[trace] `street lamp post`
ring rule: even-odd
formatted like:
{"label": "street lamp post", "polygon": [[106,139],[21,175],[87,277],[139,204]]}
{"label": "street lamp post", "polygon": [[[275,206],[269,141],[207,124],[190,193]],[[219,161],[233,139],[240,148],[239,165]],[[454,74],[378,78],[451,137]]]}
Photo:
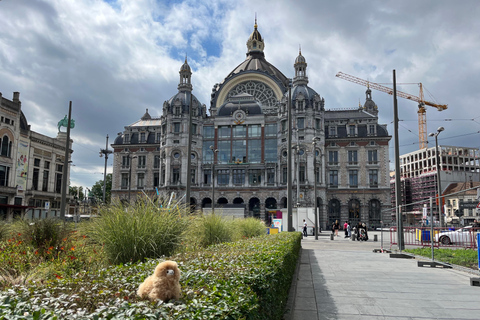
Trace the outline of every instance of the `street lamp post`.
{"label": "street lamp post", "polygon": [[132,157],[130,152],[129,151],[128,156],[129,162],[128,160],[129,166],[129,176],[128,197],[128,202],[130,206],[131,194],[131,185],[132,167],[132,160],[138,157],[134,156]]}
{"label": "street lamp post", "polygon": [[214,179],[215,161],[216,153],[218,153],[218,149],[215,149],[213,145],[211,145],[210,148],[211,149],[213,153],[212,166],[211,180],[212,186],[212,214],[214,214],[215,191],[214,184]]}
{"label": "street lamp post", "polygon": [[442,204],[442,195],[441,197],[442,191],[440,177],[440,167],[439,163],[440,161],[438,145],[438,136],[440,132],[444,131],[444,127],[439,127],[436,133],[430,133],[429,136],[431,137],[435,137],[436,155],[436,161],[437,181],[438,203],[439,225],[441,227],[443,227]]}
{"label": "street lamp post", "polygon": [[316,156],[316,143],[318,139],[318,137],[314,137],[312,142],[313,146],[313,156],[314,162],[313,160],[314,176],[314,207],[315,227],[315,240],[318,240],[318,223],[317,202],[317,177],[318,171],[317,173]]}
{"label": "street lamp post", "polygon": [[109,137],[107,133],[106,140],[106,148],[104,149],[100,149],[100,156],[101,158],[104,154],[105,156],[104,177],[103,190],[103,203],[105,203],[106,193],[106,173],[107,167],[108,155],[112,153],[113,151],[108,149],[108,141]]}

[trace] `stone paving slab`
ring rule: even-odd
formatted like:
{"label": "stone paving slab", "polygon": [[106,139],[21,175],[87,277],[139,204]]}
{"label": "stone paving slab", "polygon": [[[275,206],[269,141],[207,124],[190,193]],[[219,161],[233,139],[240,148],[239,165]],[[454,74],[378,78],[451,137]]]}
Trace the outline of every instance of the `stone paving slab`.
{"label": "stone paving slab", "polygon": [[[390,319],[395,320],[412,319],[416,320],[437,319],[480,319],[480,287],[470,286],[470,277],[480,275],[480,272],[466,272],[462,269],[420,268],[414,259],[398,259],[390,258],[388,253],[374,253],[372,249],[381,249],[380,241],[359,242],[335,236],[331,241],[329,236],[322,236],[317,240],[311,237],[302,239],[302,249],[288,303],[289,310],[285,316],[284,320],[327,319]],[[385,240],[387,238],[384,233],[383,249],[390,249]]]}

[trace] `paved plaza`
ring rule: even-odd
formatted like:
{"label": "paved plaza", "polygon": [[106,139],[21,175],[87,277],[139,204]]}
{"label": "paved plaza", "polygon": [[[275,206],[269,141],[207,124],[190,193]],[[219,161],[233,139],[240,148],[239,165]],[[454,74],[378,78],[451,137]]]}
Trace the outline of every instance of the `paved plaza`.
{"label": "paved plaza", "polygon": [[[480,277],[479,271],[467,272],[463,269],[454,268],[450,269],[426,267],[418,267],[416,259],[390,258],[390,253],[374,253],[372,249],[380,249],[381,241],[380,233],[378,233],[378,242],[373,242],[373,231],[368,242],[353,241],[344,238],[343,234],[330,241],[330,234],[324,233],[317,240],[312,236],[302,239],[301,256],[290,292],[288,303],[289,310],[285,316],[285,320],[344,319],[352,320],[359,319],[393,319],[397,320],[410,319],[480,319],[480,287],[470,285],[470,277]],[[384,248],[390,249],[389,242],[384,240]]]}

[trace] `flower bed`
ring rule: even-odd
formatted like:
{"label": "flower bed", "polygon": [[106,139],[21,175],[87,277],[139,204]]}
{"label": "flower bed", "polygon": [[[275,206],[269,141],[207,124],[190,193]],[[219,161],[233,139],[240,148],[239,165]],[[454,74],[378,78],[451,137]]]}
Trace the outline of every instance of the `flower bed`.
{"label": "flower bed", "polygon": [[281,319],[299,254],[301,233],[285,233],[259,237],[212,246],[202,250],[181,253],[168,258],[177,261],[182,272],[181,284],[183,296],[180,300],[167,303],[142,300],[135,295],[138,285],[152,272],[159,260],[151,260],[144,263],[126,264],[94,271],[79,272],[72,277],[43,281],[38,281],[15,286],[8,290],[0,293],[0,319],[242,319]]}

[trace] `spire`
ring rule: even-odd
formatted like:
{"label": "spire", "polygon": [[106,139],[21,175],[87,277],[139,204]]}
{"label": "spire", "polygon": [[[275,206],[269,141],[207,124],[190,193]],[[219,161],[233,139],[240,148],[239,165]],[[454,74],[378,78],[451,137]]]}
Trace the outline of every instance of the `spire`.
{"label": "spire", "polygon": [[304,85],[308,84],[308,78],[306,74],[306,69],[307,65],[306,60],[302,54],[301,51],[301,47],[299,44],[299,54],[295,60],[294,66],[295,70],[295,76],[293,80],[293,84],[296,85]]}
{"label": "spire", "polygon": [[191,78],[192,73],[187,61],[187,55],[185,55],[185,61],[183,65],[181,67],[179,73],[180,77],[180,81],[178,86],[178,90],[181,91],[186,91],[190,92],[192,91]]}
{"label": "spire", "polygon": [[259,53],[263,56],[264,45],[264,41],[261,35],[257,29],[258,28],[256,14],[255,15],[255,19],[254,30],[247,41],[247,56],[257,53]]}

